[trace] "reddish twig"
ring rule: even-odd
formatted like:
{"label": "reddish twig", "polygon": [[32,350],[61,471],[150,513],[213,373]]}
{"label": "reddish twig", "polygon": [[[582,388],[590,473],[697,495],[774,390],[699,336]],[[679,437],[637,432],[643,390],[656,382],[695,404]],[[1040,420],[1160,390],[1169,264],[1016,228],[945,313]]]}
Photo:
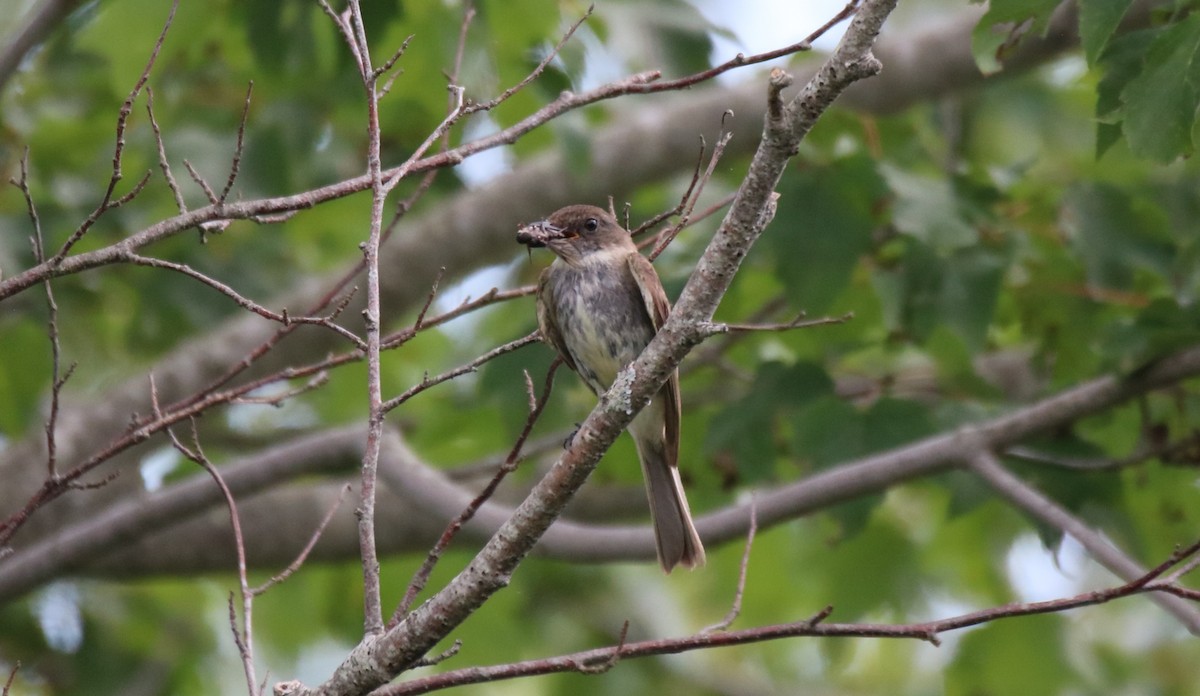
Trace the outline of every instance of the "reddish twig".
{"label": "reddish twig", "polygon": [[706,185],[715,172],[715,168],[732,136],[731,132],[723,130],[710,157],[708,165],[702,174],[697,171],[677,210],[679,218],[676,223],[656,236],[655,249],[648,255],[651,261],[655,260],[675,238],[678,234],[690,224],[692,212]]}
{"label": "reddish twig", "polygon": [[[50,279],[46,278],[43,282],[48,312],[47,331],[50,344],[52,361],[51,369],[52,383],[50,408],[44,428],[47,452],[46,465],[48,478],[52,480],[58,478],[56,436],[57,424],[60,407],[61,390],[76,369],[76,364],[72,363],[67,369],[65,373],[61,373],[61,344],[59,338],[58,319],[58,306],[55,299]],[[30,240],[36,261],[40,264],[46,260],[44,238],[37,209],[29,185],[28,173],[29,149],[26,146],[20,161],[20,177],[9,181],[22,192],[34,233]]]}
{"label": "reddish twig", "polygon": [[389,628],[397,624],[410,610],[416,597],[425,586],[436,564],[457,533],[492,495],[507,475],[515,469],[523,446],[549,399],[553,386],[554,375],[561,363],[561,358],[555,358],[548,370],[540,397],[535,396],[531,379],[526,371],[525,378],[529,407],[529,413],[522,429],[504,462],[481,492],[446,528],[436,544],[430,551],[421,567],[410,582],[403,599],[389,622]]}
{"label": "reddish twig", "polygon": [[[255,694],[258,687],[253,658],[252,609],[253,595],[249,588],[244,538],[236,503],[232,493],[217,469],[206,456],[200,444],[196,421],[191,419],[192,447],[185,446],[170,428],[167,433],[174,448],[186,458],[201,466],[213,479],[224,497],[233,530],[237,560],[237,571],[240,595],[242,599],[242,621],[239,629],[233,602],[233,593],[229,597],[229,607],[231,630],[242,661],[245,677],[251,694]],[[157,398],[154,409],[158,410]]]}
{"label": "reddish twig", "polygon": [[291,316],[286,309],[279,313],[274,312],[242,295],[230,286],[192,268],[185,264],[144,256],[131,251],[127,255],[127,260],[134,265],[170,270],[190,277],[210,287],[233,300],[237,305],[267,319],[287,326],[293,324],[307,324],[321,326],[338,334],[361,350],[366,347],[362,339],[349,330],[333,321],[333,316],[319,317],[303,316],[297,317]]}
{"label": "reddish twig", "polygon": [[1125,597],[1156,592],[1173,592],[1187,589],[1153,584],[1153,580],[1182,561],[1196,556],[1200,549],[1200,541],[1177,552],[1142,578],[1113,588],[1082,593],[1071,597],[1039,602],[1009,604],[924,623],[899,624],[828,623],[824,620],[833,612],[830,606],[806,620],[741,630],[700,633],[681,638],[657,639],[595,649],[560,656],[487,667],[467,668],[386,686],[372,692],[376,696],[410,696],[458,686],[563,672],[587,672],[618,657],[625,659],[677,653],[797,637],[840,637],[916,639],[940,646],[940,634],[1006,618],[1059,612],[1106,603]]}
{"label": "reddish twig", "polygon": [[385,413],[392,410],[418,394],[432,387],[465,374],[472,373],[485,363],[502,355],[540,340],[540,334],[536,331],[523,337],[497,347],[464,364],[433,377],[426,376],[418,383],[399,395],[383,402],[382,409]]}
{"label": "reddish twig", "polygon": [[147,85],[147,112],[150,124],[155,138],[159,160],[159,164],[167,184],[173,195],[178,209],[181,214],[187,213],[188,209],[181,191],[171,169],[165,148],[165,143],[154,113],[154,96],[153,89]]}
{"label": "reddish twig", "polygon": [[263,584],[250,589],[251,596],[258,596],[264,593],[272,587],[285,581],[301,567],[313,549],[335,514],[344,501],[346,495],[351,489],[350,484],[345,484],[334,503],[329,508],[322,520],[309,539],[305,546],[297,556],[285,569],[271,578]]}
{"label": "reddish twig", "polygon": [[226,201],[237,178],[244,149],[244,138],[253,90],[253,80],[248,85],[238,130],[234,152],[232,158],[230,171],[225,186],[218,198],[217,203],[222,204]]}
{"label": "reddish twig", "polygon": [[739,332],[776,332],[846,323],[855,317],[852,311],[838,317],[825,317],[806,321],[804,312],[800,314],[792,322],[763,324],[715,323],[711,322],[697,327],[702,336],[711,336]]}
{"label": "reddish twig", "polygon": [[17,674],[21,667],[21,663],[18,659],[13,665],[6,680],[2,690],[0,690],[0,696],[8,696]]}
{"label": "reddish twig", "polygon": [[71,249],[90,229],[105,212],[122,205],[135,197],[148,180],[148,176],[130,193],[114,201],[113,197],[116,186],[122,179],[122,162],[125,145],[125,133],[129,117],[132,112],[134,102],[146,83],[162,47],[178,6],[178,0],[172,3],[170,11],[149,58],[138,80],[120,108],[116,128],[116,138],[112,163],[112,172],[104,195],[101,201],[93,211],[70,236],[55,255],[47,263],[51,266],[56,266],[64,259]]}
{"label": "reddish twig", "polygon": [[720,622],[701,629],[700,634],[726,630],[740,614],[745,590],[750,554],[757,531],[757,506],[752,496],[750,503],[750,522],[743,554],[739,568],[739,574],[733,601],[729,610]]}

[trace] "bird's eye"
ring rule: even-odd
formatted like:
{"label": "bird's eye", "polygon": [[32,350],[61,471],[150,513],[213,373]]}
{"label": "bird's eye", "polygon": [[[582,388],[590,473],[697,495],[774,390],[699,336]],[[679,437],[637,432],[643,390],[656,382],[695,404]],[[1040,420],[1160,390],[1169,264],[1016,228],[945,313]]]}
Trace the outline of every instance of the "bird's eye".
{"label": "bird's eye", "polygon": [[595,231],[598,227],[598,220],[595,218],[588,218],[585,222],[585,227],[587,231]]}

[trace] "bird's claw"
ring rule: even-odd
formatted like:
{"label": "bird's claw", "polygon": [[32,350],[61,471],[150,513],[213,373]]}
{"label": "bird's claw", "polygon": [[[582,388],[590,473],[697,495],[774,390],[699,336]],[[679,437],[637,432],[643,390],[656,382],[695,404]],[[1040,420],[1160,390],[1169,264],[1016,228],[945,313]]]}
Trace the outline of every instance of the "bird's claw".
{"label": "bird's claw", "polygon": [[573,443],[574,438],[578,433],[581,427],[581,423],[576,423],[573,429],[564,440],[562,444],[563,449],[569,449]]}

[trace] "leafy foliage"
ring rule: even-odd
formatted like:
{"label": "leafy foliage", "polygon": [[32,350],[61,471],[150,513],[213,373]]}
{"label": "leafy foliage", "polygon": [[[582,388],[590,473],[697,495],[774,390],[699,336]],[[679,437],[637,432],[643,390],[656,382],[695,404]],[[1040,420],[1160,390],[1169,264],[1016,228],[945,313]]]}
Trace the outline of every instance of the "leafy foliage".
{"label": "leafy foliage", "polygon": [[[1096,375],[1135,372],[1165,354],[1200,343],[1200,173],[1192,155],[1199,90],[1200,17],[1187,4],[1135,31],[1119,27],[1130,0],[1080,2],[1081,55],[890,116],[831,112],[782,182],[777,216],[725,299],[719,318],[741,322],[765,306],[783,306],[767,320],[854,313],[847,324],[740,338],[712,362],[685,364],[682,460],[696,511],[717,509],[751,488],[773,487],[1025,404]],[[973,629],[944,646],[800,640],[622,664],[603,677],[569,675],[520,685],[539,693],[728,693],[730,684],[779,693],[815,688],[876,693],[1111,693],[1115,688],[1198,695],[1189,670],[1200,654],[1167,616],[1134,599],[1064,617],[1024,617]],[[338,34],[316,4],[183,3],[150,83],[169,158],[179,171],[184,158],[218,185],[226,173],[248,82],[255,87],[237,193],[245,198],[292,193],[357,175],[363,168],[365,110],[359,84]],[[1017,599],[1021,585],[1005,565],[1019,539],[1036,529],[1051,560],[1066,545],[1060,530],[1034,526],[966,472],[951,472],[840,503],[760,533],[752,551],[742,625],[796,620],[833,605],[833,620],[915,621]],[[241,678],[226,626],[228,575],[138,581],[81,581],[74,615],[84,634],[76,653],[50,647],[39,594],[0,607],[0,662],[23,661],[16,694],[124,693],[142,678],[165,694],[235,692]],[[161,2],[126,0],[84,6],[3,93],[0,154],[10,175],[28,144],[32,186],[49,248],[55,249],[94,207],[109,173],[115,112],[141,69],[164,16]],[[719,619],[733,595],[741,549],[729,543],[713,549],[707,569],[664,578],[650,567],[577,565],[536,558],[460,632],[464,652],[438,669],[527,659],[614,643],[627,617],[632,639],[685,634]],[[63,398],[82,401],[148,368],[241,312],[229,299],[176,274],[122,266],[55,280],[63,354],[80,365]],[[1154,564],[1200,529],[1194,450],[1093,472],[1030,462],[1013,470],[1146,564]],[[364,197],[352,196],[305,211],[279,228],[237,223],[202,244],[190,233],[154,245],[155,256],[189,264],[267,305],[285,289],[357,262],[369,212]],[[713,26],[694,6],[674,1],[605,4],[542,79],[470,127],[510,126],[565,89],[578,89],[608,72],[660,67],[679,74],[712,62]],[[540,389],[550,351],[533,345],[417,398],[393,416],[422,458],[448,470],[502,457],[526,420],[525,370]],[[309,564],[256,604],[257,640],[273,675],[319,680],[359,637],[361,602],[357,563]],[[381,56],[414,35],[382,114],[388,164],[406,157],[446,113],[443,72],[453,61],[462,9],[453,3],[365,3]],[[493,95],[524,77],[583,8],[540,0],[478,2],[460,80],[474,96]],[[1026,444],[1056,460],[1117,461],[1142,445],[1177,442],[1195,431],[1196,385],[1181,385]],[[51,373],[44,302],[31,290],[4,303],[0,328],[0,451],[41,428]],[[532,301],[524,299],[489,308],[422,335],[384,359],[384,391],[393,394],[535,328]],[[563,151],[577,177],[587,174],[596,132],[651,116],[664,103],[647,98],[594,107],[539,130],[505,151],[511,166]],[[974,38],[981,68],[997,71],[1021,40],[1044,32],[1055,1],[993,0]],[[326,387],[294,399],[311,420],[322,425],[362,421],[365,368],[336,369]],[[145,196],[104,218],[77,249],[96,248],[174,214],[173,200],[157,178]],[[618,499],[606,515],[643,519],[633,450],[624,437],[607,457],[592,486]],[[10,190],[0,203],[2,277],[34,264],[24,201]],[[203,432],[218,461],[304,427],[277,421],[249,430],[208,418]],[[560,370],[551,407],[533,435],[561,438],[594,402],[575,377]],[[675,294],[716,223],[688,228],[657,265]],[[142,104],[133,114],[120,193],[158,160]],[[639,182],[634,218],[650,216],[677,198],[678,178]],[[507,286],[530,282],[546,259],[514,249],[491,273]],[[1110,576],[1049,564],[1037,572],[1080,590],[1114,583]],[[397,601],[421,554],[386,561],[384,603]],[[443,172],[421,205],[434,210],[464,188],[465,176]],[[436,570],[432,587],[467,563],[469,543],[460,539]],[[706,196],[734,187],[745,162],[730,154]],[[446,281],[438,298],[449,306],[487,289]],[[511,235],[505,211],[496,210],[494,235]],[[531,461],[515,477],[517,487],[539,473]]]}

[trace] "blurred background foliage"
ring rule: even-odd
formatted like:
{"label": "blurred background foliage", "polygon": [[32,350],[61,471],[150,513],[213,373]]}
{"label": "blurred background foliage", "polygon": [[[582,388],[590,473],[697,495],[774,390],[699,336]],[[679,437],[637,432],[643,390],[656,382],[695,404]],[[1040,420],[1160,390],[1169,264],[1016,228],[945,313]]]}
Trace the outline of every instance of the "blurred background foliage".
{"label": "blurred background foliage", "polygon": [[[771,319],[855,313],[848,324],[740,339],[719,360],[687,368],[683,456],[694,510],[714,510],[743,494],[1004,411],[1101,373],[1127,371],[1200,339],[1200,170],[1191,155],[1200,15],[1178,2],[1153,27],[1112,39],[1111,3],[1088,3],[1084,48],[1050,64],[881,118],[835,109],[820,122],[782,182],[779,212],[721,307],[717,318],[739,322],[772,305]],[[1144,598],[1065,614],[1009,620],[948,636],[940,648],[914,642],[800,639],[623,663],[602,676],[566,675],[460,689],[461,693],[578,694],[1200,694],[1198,642]],[[1057,530],[1038,528],[967,474],[949,473],[836,506],[760,533],[753,550],[741,627],[801,619],[829,604],[840,621],[919,621],[1009,601],[1052,598],[1115,582]],[[248,83],[255,84],[237,196],[249,198],[298,192],[356,175],[365,169],[365,117],[360,85],[340,38],[315,2],[183,2],[149,83],[177,178],[184,158],[213,183],[224,182]],[[0,668],[21,661],[14,694],[238,693],[245,688],[226,620],[231,574],[122,583],[64,580],[0,608]],[[31,187],[52,249],[92,210],[109,175],[116,112],[143,66],[167,10],[161,0],[112,0],[84,4],[24,65],[0,97],[0,161],[8,178],[28,146]],[[732,599],[741,547],[714,547],[705,570],[663,577],[652,563],[579,566],[531,558],[507,588],[455,633],[464,648],[445,668],[526,659],[613,643],[627,618],[632,639],[686,634],[721,618]],[[55,281],[64,356],[80,365],[69,391],[96,395],[239,312],[230,301],[177,274],[123,266]],[[729,32],[715,3],[604,1],[546,76],[493,112],[464,125],[467,136],[510,125],[558,94],[649,67],[677,76],[727,58],[713,47],[752,39]],[[278,227],[239,222],[204,244],[188,233],[153,246],[155,256],[182,261],[263,301],[302,277],[342,268],[358,259],[368,220],[368,198],[356,195],[309,210]],[[1200,531],[1196,459],[1185,455],[1091,473],[1020,462],[1013,469],[1150,566]],[[524,420],[523,368],[540,384],[550,352],[534,345],[422,396],[394,415],[425,459],[451,468],[506,451]],[[257,649],[272,678],[324,679],[361,631],[360,570],[348,564],[308,567],[256,603]],[[364,9],[379,56],[413,35],[382,113],[385,164],[402,160],[442,118],[462,10],[458,2],[369,2]],[[463,57],[462,84],[484,99],[523,78],[586,4],[545,0],[482,0]],[[0,448],[40,427],[50,372],[43,296],[34,289],[4,303],[0,319]],[[1062,458],[1120,458],[1153,435],[1172,442],[1195,430],[1200,402],[1193,384],[1087,419],[1031,445]],[[393,393],[535,328],[531,299],[493,307],[423,336],[385,359],[385,393]],[[555,147],[587,163],[590,134],[654,98],[603,104],[563,117],[482,162],[440,175],[422,207]],[[231,422],[257,436],[363,418],[362,366],[352,366],[278,415]],[[76,250],[98,248],[176,212],[159,180],[137,202],[106,215]],[[0,194],[0,267],[7,276],[32,265],[29,220],[17,189]],[[442,291],[448,307],[491,286],[531,283],[548,257],[513,247],[511,261]],[[677,293],[717,222],[712,218],[685,231],[657,264],[670,294]],[[571,375],[564,374],[537,434],[567,431],[593,400]],[[141,101],[126,137],[124,191],[158,159]],[[674,205],[687,176],[642,184],[632,202],[635,222]],[[622,437],[592,484],[640,488],[632,445]],[[958,3],[907,2],[885,34],[898,35]],[[384,598],[398,598],[421,557],[398,557],[384,563]],[[711,202],[737,186],[748,160],[730,156],[705,194]],[[431,585],[451,577],[470,556],[462,547],[443,560]],[[209,447],[217,460],[239,451],[231,440]],[[995,49],[983,35],[975,45],[983,65]],[[1040,17],[1055,3],[1013,3]],[[731,81],[762,79],[756,68],[733,74]],[[795,30],[804,35],[834,9]],[[187,184],[190,206],[205,201]],[[12,32],[20,12],[0,24]]]}

